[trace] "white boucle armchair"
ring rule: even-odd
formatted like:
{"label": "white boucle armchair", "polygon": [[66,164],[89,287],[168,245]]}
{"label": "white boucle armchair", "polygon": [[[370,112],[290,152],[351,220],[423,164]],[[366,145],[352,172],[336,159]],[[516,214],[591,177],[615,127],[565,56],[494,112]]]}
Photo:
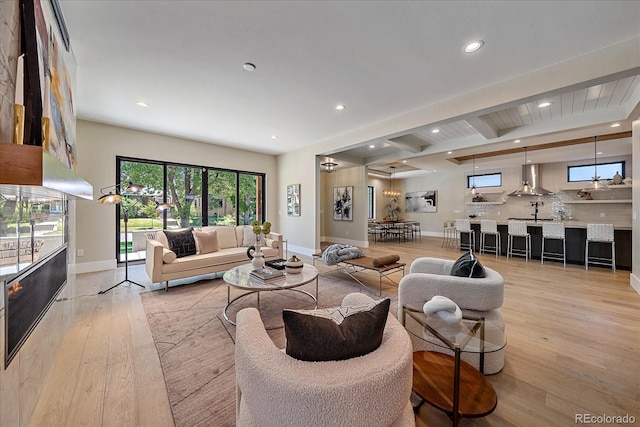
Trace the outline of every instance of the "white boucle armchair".
{"label": "white boucle armchair", "polygon": [[[236,423],[237,427],[252,426],[268,427],[299,426],[344,426],[355,425],[378,426],[415,426],[415,419],[409,399],[412,386],[412,345],[407,332],[394,316],[390,314],[384,330],[382,342],[378,349],[363,356],[339,361],[312,362],[297,360],[276,347],[266,331],[258,311],[254,307],[240,310],[237,316],[235,364],[237,385],[236,402]],[[349,294],[344,299],[342,305],[355,305],[372,300],[368,296],[361,294]]]}
{"label": "white boucle armchair", "polygon": [[[449,298],[461,308],[463,315],[481,316],[501,327],[504,333],[504,319],[499,308],[503,305],[504,291],[504,279],[497,271],[484,267],[486,276],[482,278],[469,278],[449,275],[455,261],[436,258],[424,257],[417,259],[411,264],[409,274],[405,275],[399,283],[398,292],[398,317],[402,314],[403,306],[408,306],[419,309],[434,296],[439,295]],[[504,348],[502,350],[485,354],[484,365],[484,374],[491,374],[499,372],[504,366]],[[448,349],[428,343],[412,335],[411,337],[415,351],[424,350],[435,351],[452,354]],[[462,353],[461,359],[478,368],[479,364],[479,355],[471,353]]]}

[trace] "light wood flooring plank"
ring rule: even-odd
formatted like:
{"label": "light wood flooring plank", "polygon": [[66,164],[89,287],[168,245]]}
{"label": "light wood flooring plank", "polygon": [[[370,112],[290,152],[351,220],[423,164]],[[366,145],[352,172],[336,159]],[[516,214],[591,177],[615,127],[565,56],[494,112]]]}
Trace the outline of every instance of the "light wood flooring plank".
{"label": "light wood flooring plank", "polygon": [[135,391],[135,395],[138,411],[138,421],[140,426],[174,426],[173,418],[170,407],[160,361],[140,298],[137,294],[131,298],[132,323],[131,328],[133,343],[133,352]]}
{"label": "light wood flooring plank", "polygon": [[[594,414],[621,415],[630,414],[640,421],[640,295],[629,285],[629,272],[592,267],[586,272],[582,266],[548,262],[541,266],[539,261],[481,255],[481,263],[501,273],[505,279],[505,298],[502,310],[505,318],[507,339],[504,371],[489,377],[498,394],[498,405],[494,413],[484,418],[462,420],[459,426],[557,426],[574,425],[575,413],[579,411]],[[139,297],[142,287],[123,285],[107,294],[88,298],[80,312],[88,314],[67,335],[60,355],[30,425],[47,425],[46,420],[66,420],[64,425],[138,425],[173,426],[161,369]],[[457,259],[462,253],[450,248],[440,248],[440,238],[422,236],[421,240],[398,243],[374,243],[363,249],[369,257],[396,253],[408,267],[414,259],[423,256]],[[451,426],[449,417],[426,404],[419,410],[417,426]],[[376,296],[378,291],[378,274],[358,274],[359,279],[369,286],[369,294]],[[150,285],[142,265],[130,265],[129,275],[141,284]],[[345,276],[333,267],[316,262],[320,274]],[[397,286],[383,278],[383,292],[397,293]],[[105,281],[101,275],[90,274],[80,278],[95,287],[96,276]],[[391,276],[397,283],[403,275],[396,273]],[[99,289],[105,289],[109,283],[101,283]],[[354,293],[360,289],[354,281]],[[301,256],[308,263],[312,257]],[[217,408],[207,408],[214,414]]]}

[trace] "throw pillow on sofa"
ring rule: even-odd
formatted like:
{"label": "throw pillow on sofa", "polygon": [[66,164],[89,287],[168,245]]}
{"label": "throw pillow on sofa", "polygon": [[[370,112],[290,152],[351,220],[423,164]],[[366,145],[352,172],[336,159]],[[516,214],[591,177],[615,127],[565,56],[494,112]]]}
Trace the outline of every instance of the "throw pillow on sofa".
{"label": "throw pillow on sofa", "polygon": [[172,230],[163,230],[166,236],[169,244],[169,249],[175,253],[177,258],[183,257],[196,254],[196,249],[195,240],[192,227],[187,229],[174,231]]}
{"label": "throw pillow on sofa", "polygon": [[162,258],[164,263],[169,264],[174,262],[177,258],[176,253],[168,249],[163,247],[163,254]]}
{"label": "throw pillow on sofa", "polygon": [[283,316],[286,340],[286,353],[292,357],[305,361],[319,361],[342,360],[365,355],[377,349],[381,343],[384,329],[389,311],[390,298],[380,300],[354,306],[350,306],[313,310],[283,310]]}
{"label": "throw pillow on sofa", "polygon": [[194,230],[193,232],[195,240],[196,248],[196,253],[200,254],[204,254],[211,253],[219,251],[219,248],[216,230],[208,231],[202,231]]}
{"label": "throw pillow on sofa", "polygon": [[455,276],[473,278],[482,278],[486,277],[485,269],[477,258],[470,250],[469,252],[460,257],[454,264],[451,269],[450,274],[451,276]]}

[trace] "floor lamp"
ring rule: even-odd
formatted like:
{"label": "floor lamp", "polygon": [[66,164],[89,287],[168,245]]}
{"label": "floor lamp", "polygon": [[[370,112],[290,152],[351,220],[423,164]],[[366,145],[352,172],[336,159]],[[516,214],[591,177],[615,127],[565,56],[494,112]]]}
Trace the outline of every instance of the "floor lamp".
{"label": "floor lamp", "polygon": [[[114,204],[121,205],[123,198],[119,191],[122,188],[123,184],[116,184],[116,185],[105,187],[100,190],[103,195],[97,199],[97,202],[103,204]],[[98,292],[99,294],[103,294],[120,285],[127,282],[144,288],[144,286],[128,278],[128,211],[127,207],[123,207],[125,232],[125,279],[106,290]],[[142,190],[144,186],[133,184],[130,181],[123,191],[126,194],[132,194],[137,193]],[[106,195],[104,191],[108,189],[112,189]]]}

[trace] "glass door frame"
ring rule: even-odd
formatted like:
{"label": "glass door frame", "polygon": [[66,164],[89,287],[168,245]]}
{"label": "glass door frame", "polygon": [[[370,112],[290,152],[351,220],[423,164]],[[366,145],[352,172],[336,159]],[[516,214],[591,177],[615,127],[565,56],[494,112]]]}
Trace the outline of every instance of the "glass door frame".
{"label": "glass door frame", "polygon": [[[121,162],[145,163],[162,166],[163,176],[163,180],[162,199],[165,204],[167,201],[168,175],[168,167],[172,166],[192,168],[201,168],[202,172],[201,176],[202,194],[201,215],[203,227],[209,225],[208,210],[208,178],[211,171],[230,172],[236,174],[236,202],[235,210],[236,226],[240,217],[240,205],[238,202],[240,195],[240,174],[257,176],[261,177],[261,184],[256,195],[256,214],[261,222],[267,220],[264,216],[266,209],[265,203],[266,199],[266,183],[267,177],[265,173],[197,165],[164,161],[157,160],[136,158],[125,156],[116,156],[116,174],[115,181],[116,185],[122,185],[121,174]],[[120,205],[117,205],[115,218],[116,228],[116,259],[118,264],[122,264],[125,262],[120,260],[120,223],[122,218]],[[167,229],[167,216],[168,212],[164,211],[162,214],[162,229]],[[142,182],[135,184],[146,185]]]}

